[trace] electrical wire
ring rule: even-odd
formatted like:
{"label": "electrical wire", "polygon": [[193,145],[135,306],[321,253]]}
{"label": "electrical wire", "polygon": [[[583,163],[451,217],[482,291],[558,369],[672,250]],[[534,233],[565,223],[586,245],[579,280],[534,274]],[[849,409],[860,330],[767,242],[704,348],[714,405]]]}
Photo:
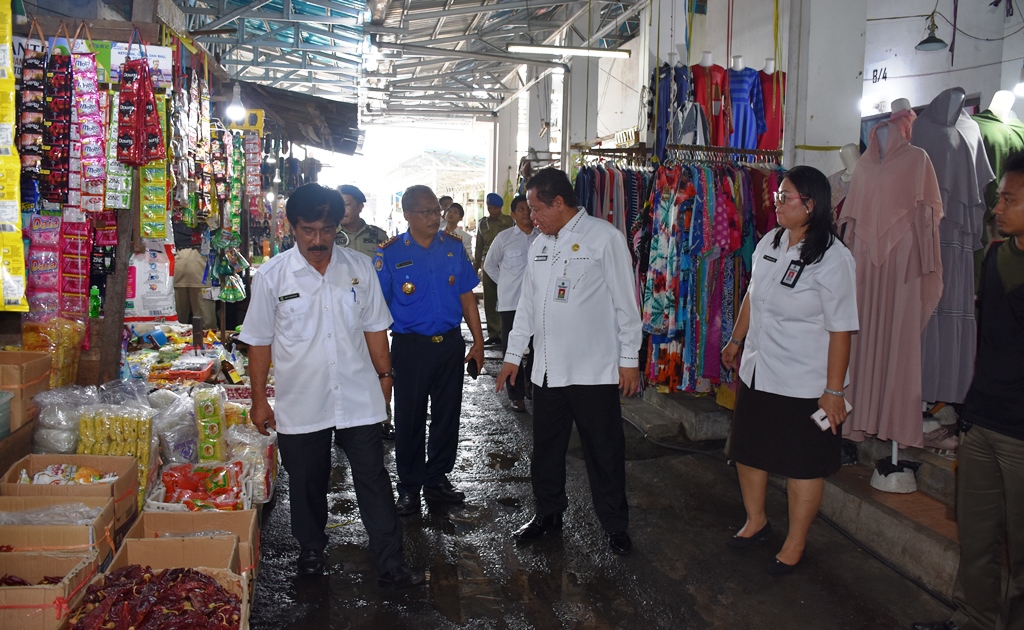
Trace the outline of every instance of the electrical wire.
{"label": "electrical wire", "polygon": [[[817,517],[859,548],[904,579],[916,586],[930,596],[950,609],[955,609],[955,605],[950,599],[931,588],[890,561],[873,548],[860,540],[844,529],[832,519],[826,516],[819,511]],[[704,455],[728,466],[732,466],[732,460],[714,451],[707,451],[670,444],[652,438],[647,431],[631,420],[623,416],[624,420],[639,431],[644,439],[658,446],[687,454]],[[771,484],[776,490],[785,493],[783,485],[769,477]]]}

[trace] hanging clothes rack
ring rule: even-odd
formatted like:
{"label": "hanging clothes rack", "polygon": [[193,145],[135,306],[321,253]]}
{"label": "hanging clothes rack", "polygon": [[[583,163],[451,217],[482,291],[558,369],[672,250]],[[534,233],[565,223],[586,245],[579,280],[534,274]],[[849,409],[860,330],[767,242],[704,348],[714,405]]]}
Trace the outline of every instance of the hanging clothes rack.
{"label": "hanging clothes rack", "polygon": [[677,159],[689,161],[718,162],[739,162],[748,161],[739,158],[755,158],[752,161],[781,165],[783,152],[779,150],[744,149],[704,145],[667,145],[666,149]]}

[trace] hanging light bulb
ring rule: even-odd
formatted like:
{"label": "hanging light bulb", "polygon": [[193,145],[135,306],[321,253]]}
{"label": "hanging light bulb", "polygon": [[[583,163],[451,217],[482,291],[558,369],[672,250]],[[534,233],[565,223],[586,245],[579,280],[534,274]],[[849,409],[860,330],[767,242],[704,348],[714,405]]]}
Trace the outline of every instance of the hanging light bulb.
{"label": "hanging light bulb", "polygon": [[280,171],[279,169],[275,169],[275,175],[273,181],[273,183],[277,184],[281,183]]}
{"label": "hanging light bulb", "polygon": [[243,121],[246,115],[246,109],[241,100],[240,95],[240,84],[235,81],[232,91],[232,99],[226,110],[226,115],[228,119],[234,122],[239,122]]}
{"label": "hanging light bulb", "polygon": [[266,201],[270,203],[274,201],[275,197],[275,193],[272,191],[268,191],[266,194]]}

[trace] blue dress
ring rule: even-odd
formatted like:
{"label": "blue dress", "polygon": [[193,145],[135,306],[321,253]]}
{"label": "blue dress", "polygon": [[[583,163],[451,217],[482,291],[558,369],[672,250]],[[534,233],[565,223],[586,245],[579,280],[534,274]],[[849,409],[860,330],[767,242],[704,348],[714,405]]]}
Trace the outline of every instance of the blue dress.
{"label": "blue dress", "polygon": [[756,149],[758,141],[758,135],[766,132],[767,128],[765,119],[763,98],[758,71],[751,68],[746,68],[740,71],[728,70],[732,110],[732,121],[733,127],[729,144],[732,148]]}

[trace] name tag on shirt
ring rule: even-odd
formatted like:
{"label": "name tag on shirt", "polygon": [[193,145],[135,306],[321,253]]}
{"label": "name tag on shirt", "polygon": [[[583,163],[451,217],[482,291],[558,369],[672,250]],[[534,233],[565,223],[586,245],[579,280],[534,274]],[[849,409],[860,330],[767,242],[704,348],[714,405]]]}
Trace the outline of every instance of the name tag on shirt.
{"label": "name tag on shirt", "polygon": [[300,293],[294,293],[292,294],[285,295],[283,296],[279,296],[278,299],[279,302],[283,302],[288,300],[295,299],[300,297]]}
{"label": "name tag on shirt", "polygon": [[395,265],[396,269],[399,269],[413,265],[413,261],[406,261],[404,262],[398,263]]}
{"label": "name tag on shirt", "polygon": [[767,255],[764,255],[763,258],[768,261],[772,263],[776,263],[777,259]]}
{"label": "name tag on shirt", "polygon": [[538,255],[535,257],[535,261],[545,261],[549,258],[548,257],[547,255]]}
{"label": "name tag on shirt", "polygon": [[567,302],[568,295],[570,284],[568,278],[562,277],[557,279],[555,293],[553,300],[557,302]]}
{"label": "name tag on shirt", "polygon": [[791,288],[795,287],[796,284],[805,267],[805,264],[799,261],[792,261],[781,281],[781,285]]}

